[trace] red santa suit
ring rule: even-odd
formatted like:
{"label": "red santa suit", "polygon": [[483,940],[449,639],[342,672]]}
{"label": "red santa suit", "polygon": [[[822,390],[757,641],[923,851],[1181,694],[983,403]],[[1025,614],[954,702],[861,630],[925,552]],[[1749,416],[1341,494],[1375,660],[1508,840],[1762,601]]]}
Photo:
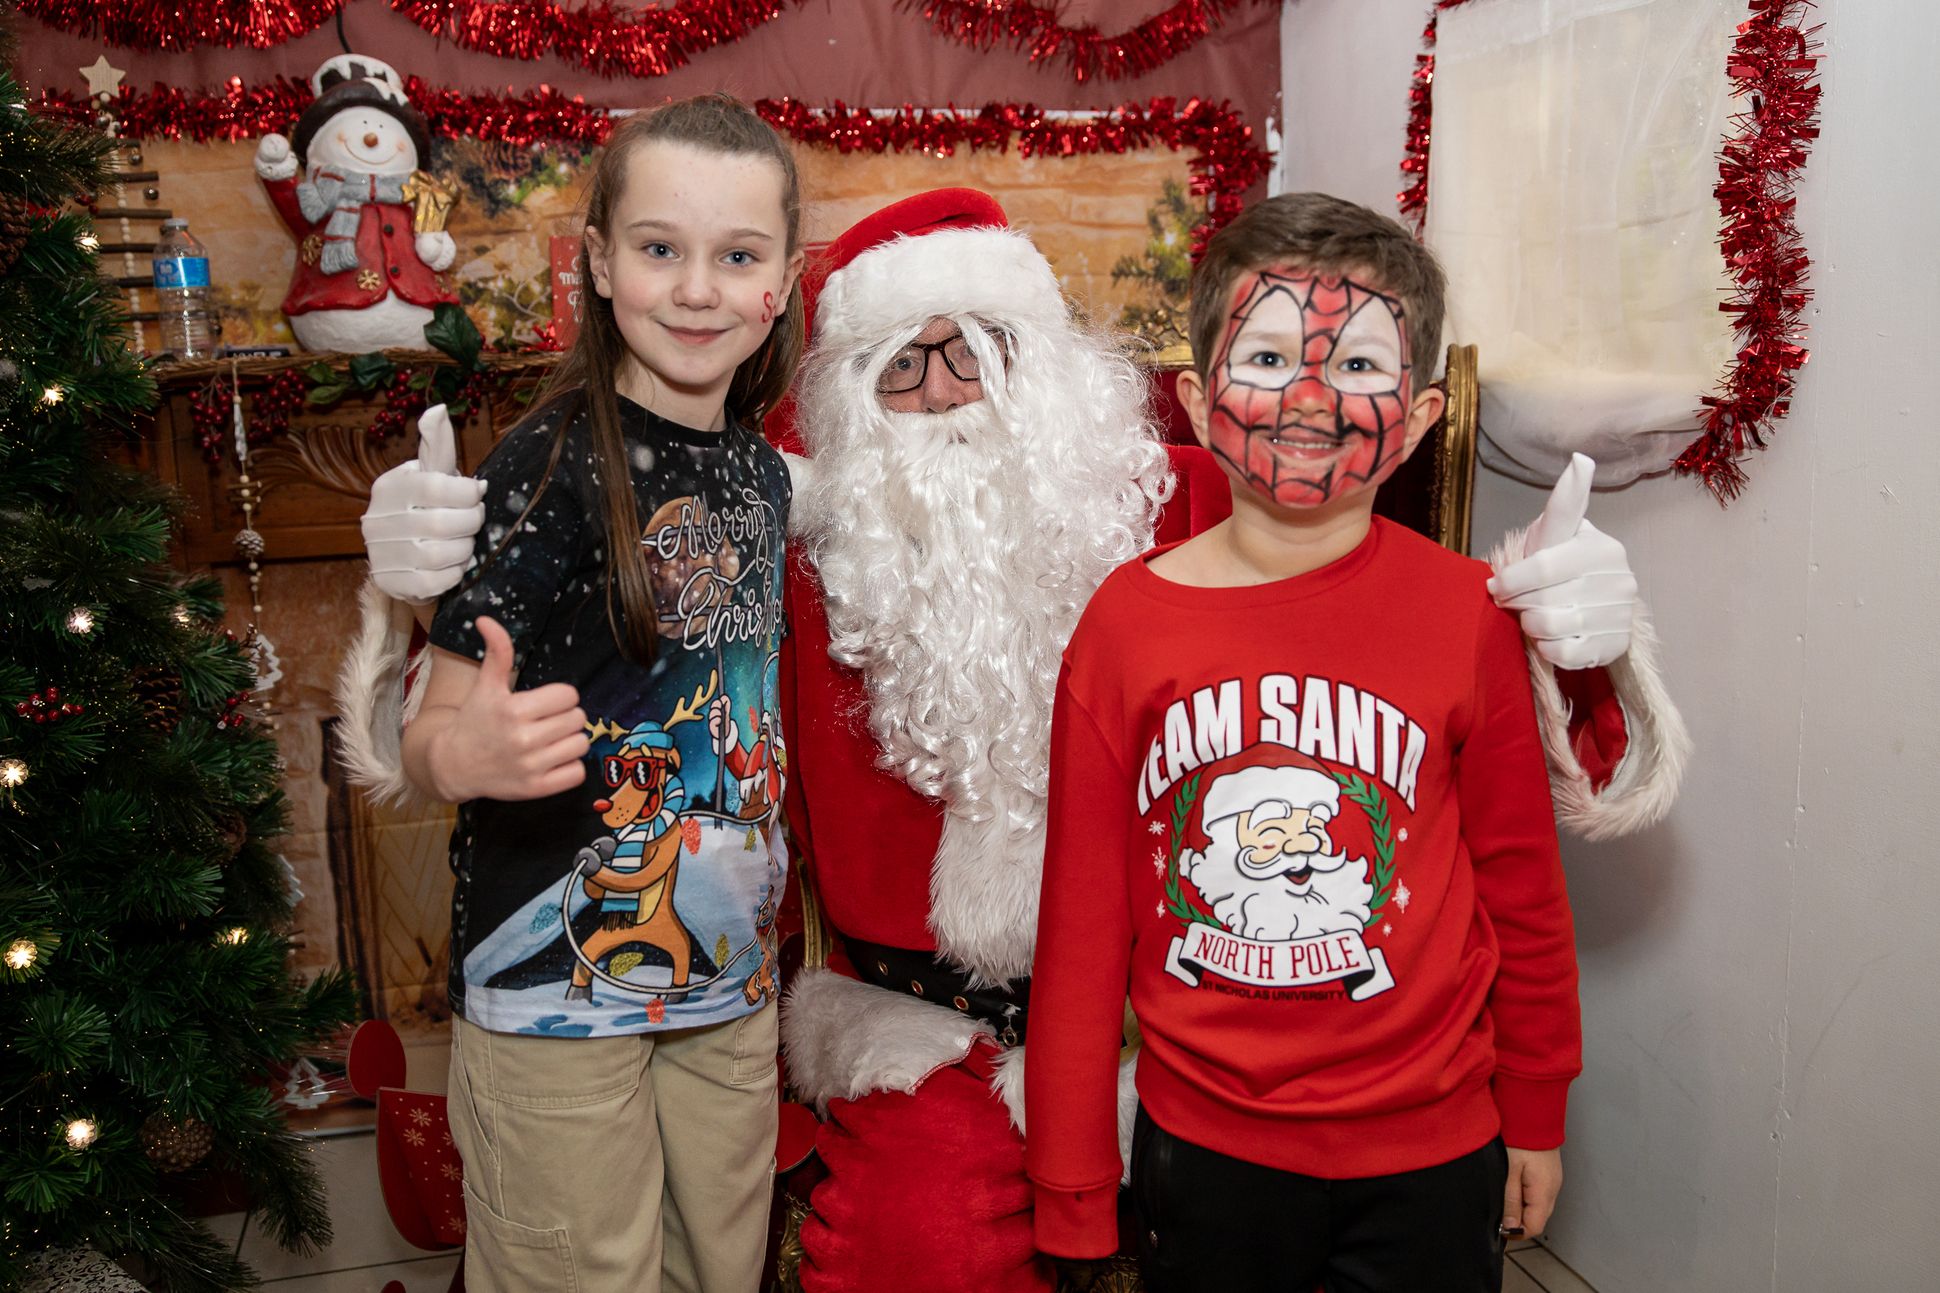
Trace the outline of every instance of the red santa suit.
{"label": "red santa suit", "polygon": [[361,207],[355,239],[357,268],[326,274],[320,266],[331,210],[325,210],[315,222],[305,217],[298,200],[297,178],[264,181],[269,199],[299,245],[297,259],[282,311],[292,317],[316,310],[335,309],[359,310],[376,303],[392,292],[411,304],[427,308],[457,299],[417,255],[411,205],[371,201]]}
{"label": "red santa suit", "polygon": [[[806,970],[785,988],[782,1028],[789,1085],[826,1115],[816,1144],[829,1176],[815,1187],[804,1232],[803,1286],[811,1293],[1049,1291],[1055,1272],[1032,1244],[1031,1191],[1023,1170],[1022,1064],[1028,1032],[1028,969],[1040,869],[968,866],[945,845],[948,805],[884,766],[864,673],[833,660],[829,596],[808,544],[792,541],[787,591],[791,633],[781,655],[783,706],[792,758],[786,805],[790,827],[835,944],[827,968]],[[1023,239],[988,226],[984,243],[960,236],[969,227],[1002,225],[1002,213],[986,196],[956,189],[908,200],[867,219],[836,242],[815,314],[814,348],[862,337],[905,338],[930,315],[977,316],[1003,326],[1013,310],[1055,286]],[[1538,662],[1539,705],[1563,823],[1595,836],[1656,819],[1674,791],[1682,732],[1655,678],[1646,629],[1636,658],[1570,684]],[[1195,447],[1166,449],[1174,485],[1149,541],[1184,539],[1230,514],[1229,489],[1209,454]],[[1126,1127],[1132,1106],[1129,1061],[1120,1072]],[[798,493],[796,508],[812,514],[814,501]],[[1644,717],[1626,726],[1626,708]],[[801,447],[787,431],[781,447]]]}
{"label": "red santa suit", "polygon": [[785,775],[786,753],[769,727],[762,723],[751,708],[749,717],[752,727],[749,746],[732,745],[726,751],[723,758],[728,770],[736,777],[741,798],[741,816],[749,817],[781,798]]}

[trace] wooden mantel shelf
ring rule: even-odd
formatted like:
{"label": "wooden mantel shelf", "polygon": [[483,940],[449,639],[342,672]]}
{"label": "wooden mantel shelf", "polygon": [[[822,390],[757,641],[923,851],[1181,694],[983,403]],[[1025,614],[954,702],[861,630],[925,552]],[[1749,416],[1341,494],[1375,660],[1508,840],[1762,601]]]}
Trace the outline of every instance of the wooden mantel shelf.
{"label": "wooden mantel shelf", "polygon": [[[250,478],[262,494],[254,525],[265,541],[264,562],[352,558],[364,553],[359,522],[375,477],[417,453],[415,427],[383,441],[372,438],[367,429],[384,406],[380,398],[352,393],[328,409],[298,411],[285,434],[250,449]],[[213,380],[233,381],[241,388],[247,418],[253,401],[277,374],[322,362],[342,371],[352,355],[306,352],[288,356],[226,358],[159,364],[153,370],[162,397],[135,453],[138,465],[181,489],[190,506],[177,542],[180,559],[187,565],[240,564],[234,538],[245,526],[238,497],[241,474],[231,437],[225,436],[219,461],[208,462],[197,445],[190,401]],[[459,470],[471,472],[499,437],[517,421],[558,358],[545,352],[485,353],[486,364],[507,378],[494,398],[455,423]],[[383,352],[401,369],[454,362],[438,351],[400,349]]]}

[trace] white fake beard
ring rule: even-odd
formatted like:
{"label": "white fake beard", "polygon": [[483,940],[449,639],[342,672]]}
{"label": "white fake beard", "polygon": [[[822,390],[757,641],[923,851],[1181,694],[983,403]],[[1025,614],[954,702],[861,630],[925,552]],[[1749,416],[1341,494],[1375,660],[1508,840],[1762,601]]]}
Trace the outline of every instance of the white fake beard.
{"label": "white fake beard", "polygon": [[[1005,982],[1030,973],[1041,871],[1052,701],[1062,653],[1083,607],[1106,573],[1149,547],[1158,506],[1170,490],[1164,455],[1145,419],[1143,378],[1102,345],[1082,336],[1021,338],[1013,331],[1009,379],[986,378],[987,399],[941,414],[893,414],[880,408],[866,356],[822,357],[803,384],[801,425],[818,465],[809,512],[818,518],[809,549],[825,589],[832,658],[861,672],[869,701],[868,726],[878,745],[878,765],[946,808],[942,837],[931,873],[930,927],[941,953],[982,982]],[[1051,352],[1065,370],[1037,385],[1018,374]],[[885,358],[906,337],[871,352]]]}
{"label": "white fake beard", "polygon": [[1240,859],[1249,852],[1237,843],[1235,825],[1229,820],[1209,830],[1210,847],[1194,861],[1189,878],[1212,911],[1232,932],[1267,942],[1364,928],[1374,891],[1365,859],[1350,859],[1342,852],[1284,857],[1284,864],[1290,867],[1303,860],[1313,869],[1305,892],[1296,891],[1282,873],[1256,880],[1240,867]]}

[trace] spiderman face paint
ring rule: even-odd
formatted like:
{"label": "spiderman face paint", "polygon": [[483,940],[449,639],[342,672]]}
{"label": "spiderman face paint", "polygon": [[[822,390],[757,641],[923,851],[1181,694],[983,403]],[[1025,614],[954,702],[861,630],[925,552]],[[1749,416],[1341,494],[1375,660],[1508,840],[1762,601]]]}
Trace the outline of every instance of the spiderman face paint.
{"label": "spiderman face paint", "polygon": [[1215,358],[1208,386],[1208,446],[1258,492],[1283,507],[1314,507],[1385,479],[1401,461],[1411,383],[1404,312],[1400,301],[1347,278],[1278,267],[1254,274],[1239,285],[1223,343]]}

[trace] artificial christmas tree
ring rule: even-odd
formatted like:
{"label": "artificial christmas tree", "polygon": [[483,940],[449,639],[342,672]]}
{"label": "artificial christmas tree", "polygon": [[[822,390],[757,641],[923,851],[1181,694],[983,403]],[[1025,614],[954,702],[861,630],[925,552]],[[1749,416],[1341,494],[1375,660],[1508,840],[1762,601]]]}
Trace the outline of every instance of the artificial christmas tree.
{"label": "artificial christmas tree", "polygon": [[186,1291],[253,1287],[255,1276],[171,1199],[171,1184],[208,1170],[235,1174],[273,1237],[297,1250],[328,1240],[328,1214],[302,1142],[287,1130],[264,1077],[270,1065],[315,1045],[349,1016],[351,993],[337,973],[303,984],[288,971],[290,895],[284,866],[267,839],[282,828],[281,767],[272,737],[234,699],[255,685],[245,647],[222,629],[218,581],[184,577],[166,563],[172,500],[155,482],[114,462],[110,452],[133,416],[154,403],[154,384],[127,346],[119,298],[99,274],[88,218],[62,208],[100,185],[111,140],[36,117],[10,70],[11,38],[0,52],[0,205],[14,261],[0,287],[0,1288],[17,1284],[37,1251],[83,1248],[134,1259],[153,1287]]}

